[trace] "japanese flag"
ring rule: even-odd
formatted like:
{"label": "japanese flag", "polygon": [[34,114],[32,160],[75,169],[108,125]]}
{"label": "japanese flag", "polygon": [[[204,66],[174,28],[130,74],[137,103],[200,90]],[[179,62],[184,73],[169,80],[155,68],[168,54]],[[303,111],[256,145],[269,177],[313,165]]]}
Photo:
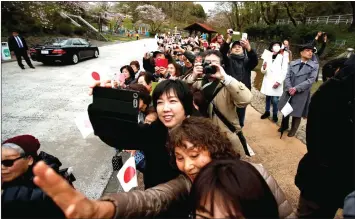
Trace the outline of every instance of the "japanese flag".
{"label": "japanese flag", "polygon": [[89,116],[87,111],[84,112],[79,114],[78,115],[75,119],[75,122],[82,135],[84,139],[90,135],[91,133],[95,133],[94,132],[92,125],[90,121]]}
{"label": "japanese flag", "polygon": [[131,156],[125,163],[119,171],[117,175],[117,177],[124,191],[127,192],[131,190],[133,188],[138,186],[137,176],[136,171],[136,167],[135,160],[133,156]]}

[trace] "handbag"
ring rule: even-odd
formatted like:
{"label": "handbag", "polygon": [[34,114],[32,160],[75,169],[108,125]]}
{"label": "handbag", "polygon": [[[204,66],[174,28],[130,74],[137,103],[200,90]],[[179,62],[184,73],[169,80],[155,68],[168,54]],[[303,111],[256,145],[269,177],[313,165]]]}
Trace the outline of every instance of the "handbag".
{"label": "handbag", "polygon": [[122,156],[119,154],[115,154],[117,155],[113,156],[112,161],[113,170],[115,171],[119,171],[123,165],[123,163]]}

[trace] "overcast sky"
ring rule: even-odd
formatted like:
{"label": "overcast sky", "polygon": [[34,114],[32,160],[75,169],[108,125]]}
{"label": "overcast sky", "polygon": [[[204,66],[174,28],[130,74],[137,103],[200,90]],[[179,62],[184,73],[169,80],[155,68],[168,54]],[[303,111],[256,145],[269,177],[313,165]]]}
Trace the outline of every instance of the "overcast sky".
{"label": "overcast sky", "polygon": [[208,13],[209,10],[214,8],[216,2],[206,2],[200,1],[202,2],[198,1],[200,2],[194,2],[197,3],[201,4],[204,9],[205,13]]}

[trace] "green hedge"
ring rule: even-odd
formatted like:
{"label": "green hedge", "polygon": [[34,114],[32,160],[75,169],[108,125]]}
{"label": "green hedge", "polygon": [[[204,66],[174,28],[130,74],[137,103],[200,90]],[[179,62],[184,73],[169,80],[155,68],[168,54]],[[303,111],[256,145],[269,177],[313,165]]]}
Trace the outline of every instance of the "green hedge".
{"label": "green hedge", "polygon": [[[291,51],[298,51],[298,45],[308,43],[312,41],[316,35],[318,31],[322,31],[327,33],[328,37],[327,46],[322,58],[327,59],[331,57],[334,57],[344,52],[348,47],[355,48],[355,37],[353,37],[353,33],[348,32],[348,26],[344,25],[328,25],[324,24],[306,25],[299,25],[295,27],[291,24],[287,25],[255,25],[246,27],[245,32],[248,32],[248,37],[251,42],[259,43],[267,43],[274,41],[281,41],[284,39],[289,39],[291,43]],[[346,40],[345,46],[340,46],[335,42],[345,40]],[[322,43],[322,39],[319,39],[317,48],[320,48],[320,44]],[[296,52],[295,57],[297,57]]]}
{"label": "green hedge", "polygon": [[58,25],[57,29],[59,33],[64,35],[69,36],[73,33],[74,29],[73,25],[72,25],[68,23],[62,23]]}
{"label": "green hedge", "polygon": [[337,33],[339,29],[339,26],[329,25],[299,25],[295,27],[291,24],[287,25],[255,25],[247,27],[244,31],[248,33],[248,37],[252,40],[268,40],[266,41],[289,39],[295,44],[303,44],[312,41],[319,30],[327,33],[329,39],[333,41],[337,40]]}
{"label": "green hedge", "polygon": [[83,27],[79,27],[75,26],[74,30],[74,34],[81,36],[85,34],[87,30],[85,30],[87,29]]}

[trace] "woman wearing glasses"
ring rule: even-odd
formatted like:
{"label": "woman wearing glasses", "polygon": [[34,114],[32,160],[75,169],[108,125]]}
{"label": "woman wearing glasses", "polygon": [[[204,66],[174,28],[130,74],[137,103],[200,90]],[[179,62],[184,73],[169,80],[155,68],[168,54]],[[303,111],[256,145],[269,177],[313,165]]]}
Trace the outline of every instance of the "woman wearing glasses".
{"label": "woman wearing glasses", "polygon": [[2,193],[1,202],[2,218],[64,218],[64,214],[48,196],[38,187],[33,182],[34,174],[33,176],[32,168],[39,160],[43,160],[57,171],[62,164],[57,158],[43,152],[37,155],[37,152],[40,147],[39,140],[30,135],[21,135],[8,139],[2,143],[1,152],[1,173]]}

